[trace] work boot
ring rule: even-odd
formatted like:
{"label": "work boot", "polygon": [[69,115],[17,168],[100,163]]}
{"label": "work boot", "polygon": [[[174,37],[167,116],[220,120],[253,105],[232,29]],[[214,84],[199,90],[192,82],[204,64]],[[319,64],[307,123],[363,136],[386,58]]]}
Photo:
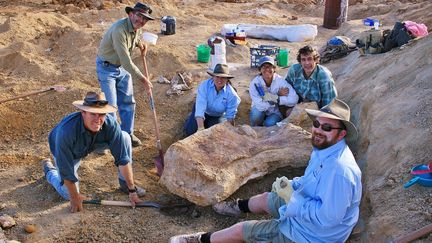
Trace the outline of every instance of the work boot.
{"label": "work boot", "polygon": [[201,236],[206,232],[200,232],[198,233],[197,233],[181,235],[174,236],[170,238],[169,243],[201,243]]}
{"label": "work boot", "polygon": [[142,145],[142,143],[140,139],[133,134],[130,134],[131,139],[132,147],[137,147]]}
{"label": "work boot", "polygon": [[[123,180],[119,179],[120,189],[123,192],[127,194],[129,194],[129,189],[126,182]],[[146,192],[145,189],[144,189],[140,187],[136,186],[137,194],[140,197],[144,196]]]}
{"label": "work boot", "polygon": [[214,205],[213,206],[213,210],[217,213],[223,215],[234,217],[240,217],[242,213],[238,205],[238,200],[234,201],[228,202],[221,202]]}
{"label": "work boot", "polygon": [[44,172],[45,178],[47,174],[47,173],[52,170],[56,170],[55,166],[52,163],[50,159],[44,159],[40,161],[41,164]]}

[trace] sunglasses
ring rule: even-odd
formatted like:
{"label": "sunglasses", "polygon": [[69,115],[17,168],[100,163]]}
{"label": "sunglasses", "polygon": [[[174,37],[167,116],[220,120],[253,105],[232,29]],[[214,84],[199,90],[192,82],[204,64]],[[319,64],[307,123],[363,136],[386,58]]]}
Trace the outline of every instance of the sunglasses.
{"label": "sunglasses", "polygon": [[332,127],[332,125],[326,123],[322,124],[317,120],[314,120],[313,123],[313,127],[318,128],[321,126],[321,129],[326,132],[329,132],[333,130],[334,129],[345,130],[345,128],[336,127]]}
{"label": "sunglasses", "polygon": [[83,105],[87,106],[96,107],[103,107],[107,105],[108,103],[108,101],[104,100],[95,100],[85,99],[83,103]]}

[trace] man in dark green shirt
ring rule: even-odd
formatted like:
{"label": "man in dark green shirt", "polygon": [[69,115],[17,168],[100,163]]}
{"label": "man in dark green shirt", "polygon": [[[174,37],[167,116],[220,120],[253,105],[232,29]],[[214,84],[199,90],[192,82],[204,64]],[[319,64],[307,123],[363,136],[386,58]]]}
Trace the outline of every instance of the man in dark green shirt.
{"label": "man in dark green shirt", "polygon": [[[148,78],[144,76],[136,65],[131,60],[132,50],[137,46],[145,56],[147,50],[146,45],[139,41],[139,37],[141,34],[141,28],[150,20],[155,20],[151,15],[152,11],[151,7],[146,4],[138,2],[134,7],[126,7],[125,10],[128,16],[117,21],[108,29],[101,40],[96,59],[96,69],[99,82],[102,90],[105,94],[109,104],[118,107],[122,130],[130,134],[133,147],[141,145],[141,141],[133,134],[134,129],[135,101],[133,94],[133,88],[132,77],[140,80],[143,84],[147,93],[151,90],[152,85]],[[115,113],[111,114],[115,117]]]}

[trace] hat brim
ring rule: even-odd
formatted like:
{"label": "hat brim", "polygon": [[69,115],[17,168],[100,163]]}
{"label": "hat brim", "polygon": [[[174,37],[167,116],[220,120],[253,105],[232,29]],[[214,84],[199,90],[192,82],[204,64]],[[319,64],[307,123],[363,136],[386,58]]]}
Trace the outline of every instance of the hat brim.
{"label": "hat brim", "polygon": [[[148,14],[146,14],[139,12],[137,13],[139,14],[150,20],[154,20],[156,19]],[[130,7],[125,7],[125,10],[128,15],[132,10],[133,12],[134,8]]]}
{"label": "hat brim", "polygon": [[113,106],[109,105],[105,105],[104,107],[94,107],[83,105],[84,101],[82,100],[77,100],[79,101],[74,101],[72,104],[79,109],[85,111],[93,113],[102,114],[112,113],[117,111],[117,108]]}
{"label": "hat brim", "polygon": [[352,122],[342,119],[336,116],[319,110],[305,109],[305,110],[310,118],[312,119],[310,120],[316,120],[316,117],[323,117],[331,119],[339,120],[343,122],[345,126],[347,131],[347,135],[345,137],[347,141],[352,141],[356,140],[358,136],[358,132],[355,126]]}
{"label": "hat brim", "polygon": [[214,73],[210,71],[207,71],[208,74],[213,77],[215,76],[220,77],[228,78],[230,79],[235,77],[228,74]]}

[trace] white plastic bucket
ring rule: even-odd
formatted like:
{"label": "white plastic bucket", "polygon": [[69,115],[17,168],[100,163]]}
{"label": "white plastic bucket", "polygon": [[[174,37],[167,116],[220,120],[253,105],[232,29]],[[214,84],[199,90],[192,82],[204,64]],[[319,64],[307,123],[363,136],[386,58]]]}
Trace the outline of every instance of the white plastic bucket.
{"label": "white plastic bucket", "polygon": [[223,55],[211,55],[210,57],[209,70],[212,71],[213,71],[216,65],[219,64],[227,64],[226,59],[226,58],[225,54],[221,54]]}
{"label": "white plastic bucket", "polygon": [[156,44],[158,37],[157,35],[152,33],[146,32],[144,32],[141,37],[142,40],[151,44],[156,45]]}

